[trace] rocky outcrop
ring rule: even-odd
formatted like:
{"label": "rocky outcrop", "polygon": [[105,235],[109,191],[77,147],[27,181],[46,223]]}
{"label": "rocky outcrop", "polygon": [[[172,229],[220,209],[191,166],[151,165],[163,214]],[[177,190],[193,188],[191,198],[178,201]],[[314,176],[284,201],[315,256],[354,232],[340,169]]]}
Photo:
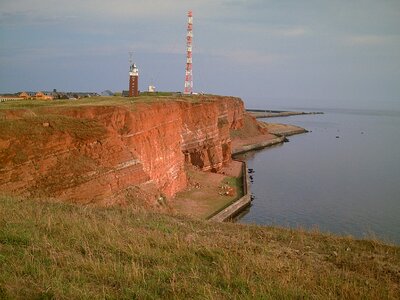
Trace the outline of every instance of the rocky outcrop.
{"label": "rocky outcrop", "polygon": [[243,103],[240,99],[231,97],[209,97],[196,101],[179,101],[171,99],[167,100],[133,104],[123,103],[112,106],[89,105],[49,106],[33,109],[0,111],[0,119],[0,192],[30,197],[48,197],[77,202],[98,202],[108,204],[123,201],[132,190],[138,193],[152,189],[169,197],[186,187],[185,161],[205,170],[217,171],[231,159],[231,143],[229,130],[240,128],[243,124]]}
{"label": "rocky outcrop", "polygon": [[195,104],[183,103],[183,113],[182,118],[183,124],[181,133],[183,142],[181,148],[185,156],[186,161],[205,170],[218,171],[225,164],[231,160],[231,145],[230,130],[243,127],[243,102],[236,100],[229,101],[205,102]]}

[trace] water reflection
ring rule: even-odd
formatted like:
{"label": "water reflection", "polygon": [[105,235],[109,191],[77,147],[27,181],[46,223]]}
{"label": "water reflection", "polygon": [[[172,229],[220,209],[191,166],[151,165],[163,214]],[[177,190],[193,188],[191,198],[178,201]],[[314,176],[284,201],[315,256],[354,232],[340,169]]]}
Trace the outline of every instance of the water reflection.
{"label": "water reflection", "polygon": [[288,123],[304,127],[310,131],[306,134],[290,137],[290,143],[236,156],[248,162],[248,167],[253,171],[248,175],[252,177],[251,191],[256,196],[250,209],[241,216],[239,222],[288,226],[292,227],[319,228],[320,230],[363,237],[370,236],[372,233],[380,238],[400,243],[400,184],[400,150],[400,137],[397,132],[400,127],[400,114],[364,113],[341,112],[336,111],[322,115],[313,115],[270,119],[266,121]]}

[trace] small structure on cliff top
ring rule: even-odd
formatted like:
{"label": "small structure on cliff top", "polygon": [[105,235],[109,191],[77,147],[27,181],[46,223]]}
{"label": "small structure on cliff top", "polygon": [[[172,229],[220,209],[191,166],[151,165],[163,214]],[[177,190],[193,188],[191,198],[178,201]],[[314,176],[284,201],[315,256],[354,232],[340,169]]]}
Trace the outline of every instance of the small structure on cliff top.
{"label": "small structure on cliff top", "polygon": [[138,81],[139,73],[138,69],[134,63],[132,61],[132,51],[130,54],[130,58],[129,62],[130,62],[129,82],[129,97],[137,97],[139,94],[138,85]]}
{"label": "small structure on cliff top", "polygon": [[48,95],[43,92],[37,92],[35,96],[37,100],[53,100],[53,97],[50,95]]}

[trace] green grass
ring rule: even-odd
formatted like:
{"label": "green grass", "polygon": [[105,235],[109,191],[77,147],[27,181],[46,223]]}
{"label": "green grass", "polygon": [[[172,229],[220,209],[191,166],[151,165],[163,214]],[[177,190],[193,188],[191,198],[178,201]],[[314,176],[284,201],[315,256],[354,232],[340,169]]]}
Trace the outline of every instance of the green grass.
{"label": "green grass", "polygon": [[9,101],[0,103],[0,110],[19,109],[34,109],[46,107],[75,107],[91,105],[102,105],[106,106],[113,105],[127,105],[131,104],[133,98],[121,97],[98,97],[84,98],[76,100],[46,100],[48,101],[40,100],[27,100]]}
{"label": "green grass", "polygon": [[243,195],[243,180],[242,176],[238,177],[227,177],[223,182],[223,184],[226,184],[234,188],[238,193],[237,197],[238,199],[242,197]]}
{"label": "green grass", "polygon": [[141,96],[160,97],[158,96],[178,96],[182,95],[177,92],[164,92],[158,91],[160,92],[141,92],[140,95]]}
{"label": "green grass", "polygon": [[[178,212],[185,215],[189,215],[195,218],[199,218],[204,220],[208,219],[228,206],[243,196],[243,192],[241,178],[229,177],[226,176],[225,179],[220,178],[221,182],[216,182],[215,179],[209,178],[217,175],[212,173],[199,171],[189,167],[187,171],[190,182],[199,184],[201,188],[198,190],[195,188],[190,188],[177,194],[171,202],[172,207]],[[222,192],[226,191],[219,187],[227,185],[236,189],[236,195],[223,195]]]}
{"label": "green grass", "polygon": [[[202,101],[212,101],[220,99],[222,96],[210,95],[198,95],[194,96],[188,95],[176,95],[171,92],[159,92],[157,93],[145,93],[137,97],[124,97],[120,96],[100,97],[83,98],[76,100],[22,100],[8,101],[0,103],[0,112],[3,110],[28,109],[33,110],[48,107],[68,107],[91,106],[123,106],[134,107],[136,103],[148,103],[172,101],[181,101],[195,103]],[[1,119],[1,112],[0,117]]]}
{"label": "green grass", "polygon": [[260,133],[259,126],[252,119],[248,114],[244,114],[244,123],[242,128],[233,130],[230,130],[230,135],[232,139],[237,138],[246,138],[259,135]]}
{"label": "green grass", "polygon": [[236,190],[237,194],[235,198],[227,202],[222,206],[218,207],[215,207],[212,213],[208,215],[205,219],[209,219],[216,215],[223,210],[244,196],[243,184],[243,180],[241,176],[239,177],[227,177],[227,178],[223,180],[222,185],[227,185],[234,188]]}
{"label": "green grass", "polygon": [[99,138],[106,133],[105,128],[98,121],[91,119],[80,119],[63,115],[44,114],[36,116],[27,117],[20,119],[8,119],[10,120],[0,119],[0,123],[1,133],[3,137],[19,137],[34,136],[38,139],[45,139],[57,132],[67,132],[71,135],[79,139]]}
{"label": "green grass", "polygon": [[375,241],[361,241],[299,230],[198,221],[179,216],[156,214],[138,210],[132,207],[118,207],[106,208],[91,206],[78,206],[59,203],[37,202],[0,197],[0,298],[43,299],[118,299],[297,299],[301,298],[312,299],[396,299],[400,294],[400,248]]}
{"label": "green grass", "polygon": [[[22,119],[0,119],[0,125],[2,138],[10,140],[16,139],[20,142],[14,142],[0,150],[0,169],[7,161],[11,161],[17,165],[23,163],[29,160],[28,153],[41,153],[43,145],[56,134],[60,137],[66,137],[62,134],[67,134],[74,139],[78,140],[101,139],[105,136],[106,130],[97,120],[83,119],[79,119],[61,115],[55,115],[47,114],[43,115],[26,117]],[[28,137],[34,137],[34,140],[27,138]]]}

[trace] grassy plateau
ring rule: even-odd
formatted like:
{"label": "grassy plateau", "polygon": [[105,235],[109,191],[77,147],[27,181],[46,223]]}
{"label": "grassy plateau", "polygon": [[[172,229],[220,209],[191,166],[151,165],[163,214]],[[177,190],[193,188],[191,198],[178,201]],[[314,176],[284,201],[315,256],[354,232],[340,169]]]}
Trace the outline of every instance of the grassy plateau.
{"label": "grassy plateau", "polygon": [[32,109],[32,110],[49,107],[68,107],[91,106],[113,106],[117,105],[121,106],[125,106],[133,108],[136,104],[143,103],[165,102],[174,101],[180,101],[194,103],[220,97],[215,95],[200,95],[202,96],[181,95],[177,96],[172,93],[145,93],[137,97],[124,97],[120,96],[98,97],[83,98],[75,100],[22,100],[8,101],[0,103],[0,113],[2,110],[25,109]]}
{"label": "grassy plateau", "polygon": [[400,248],[373,240],[356,240],[350,237],[340,237],[301,230],[202,221],[179,216],[146,212],[134,207],[112,207],[80,206],[54,202],[22,200],[1,196],[0,201],[0,299],[192,299],[398,299],[400,295]]}

